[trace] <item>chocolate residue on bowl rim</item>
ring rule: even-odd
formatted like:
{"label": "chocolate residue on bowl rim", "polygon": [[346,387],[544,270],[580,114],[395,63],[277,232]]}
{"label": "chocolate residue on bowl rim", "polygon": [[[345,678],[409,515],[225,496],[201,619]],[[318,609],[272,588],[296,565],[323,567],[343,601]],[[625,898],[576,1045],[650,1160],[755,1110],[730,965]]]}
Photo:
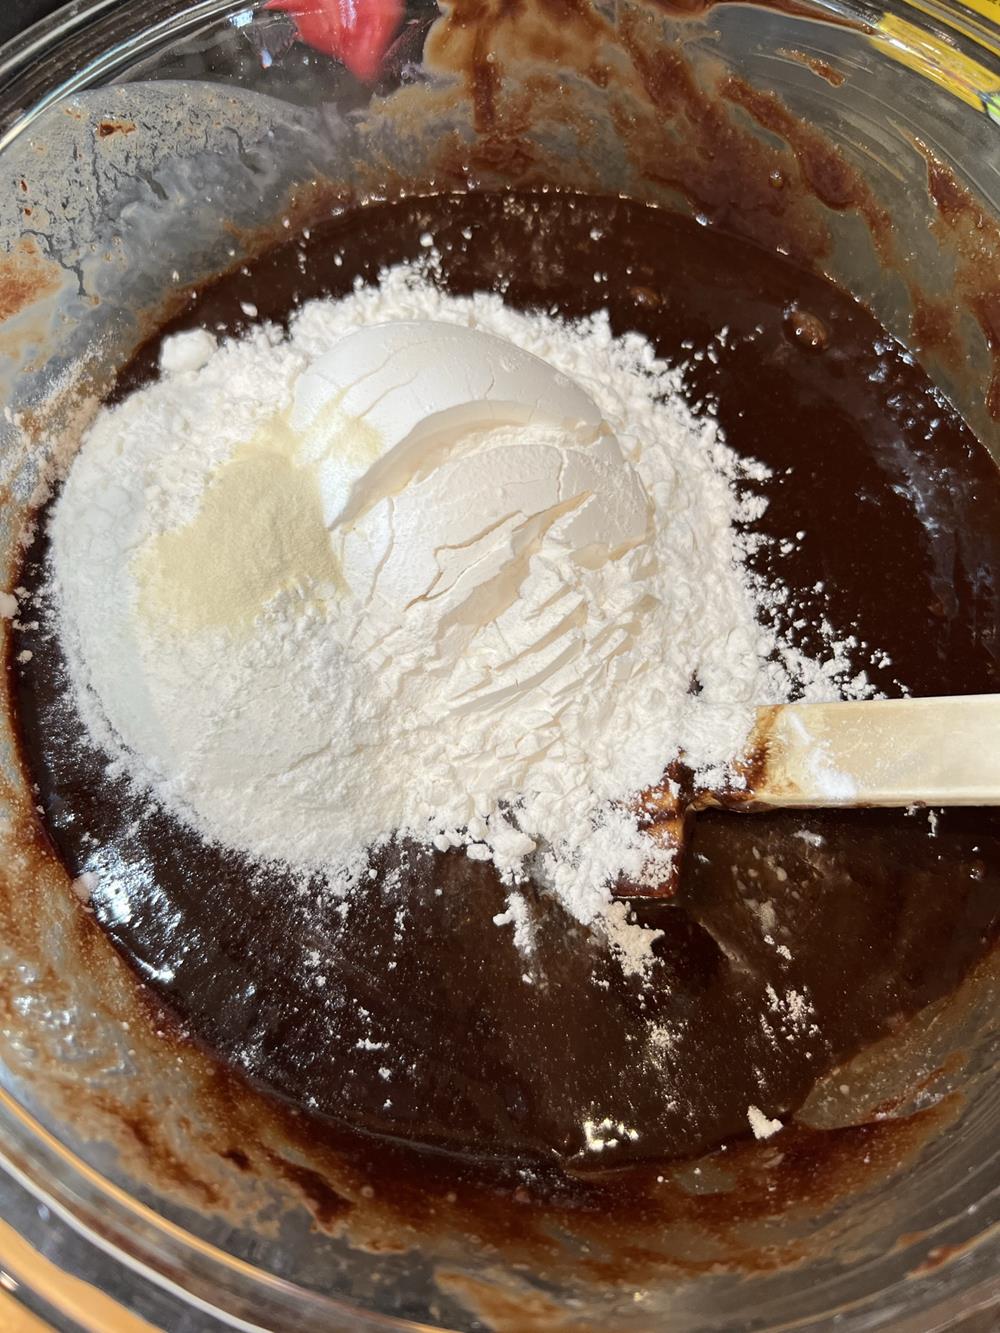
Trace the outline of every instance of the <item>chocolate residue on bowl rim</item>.
{"label": "chocolate residue on bowl rim", "polygon": [[[95,1100],[87,1112],[94,1134],[116,1144],[133,1176],[159,1190],[172,1183],[178,1198],[238,1220],[259,1205],[258,1184],[269,1176],[287,1180],[313,1215],[341,1229],[350,1210],[350,1229],[360,1244],[387,1236],[404,1247],[420,1235],[452,1235],[488,1214],[483,1200],[464,1187],[426,1200],[419,1222],[406,1216],[406,1198],[398,1212],[338,1146],[321,1146],[289,1110],[247,1093],[245,1085],[201,1054],[135,982],[74,898],[71,913],[56,905],[72,894],[64,871],[40,833],[29,793],[20,785],[8,792],[8,806],[19,811],[19,820],[4,844],[2,911],[6,936],[26,958],[46,959],[53,939],[62,939],[67,966],[93,973],[95,1005],[116,1022],[133,1025],[133,1045],[149,1077],[177,1063],[210,1127],[191,1128],[196,1169],[185,1163],[158,1108],[125,1087]],[[727,166],[736,191],[747,185],[751,215],[742,230],[769,245],[791,240],[800,259],[821,268],[825,249],[823,221],[807,182],[794,167],[795,155],[737,137],[730,141],[748,149]],[[488,133],[489,142],[473,150],[464,162],[458,138],[443,141],[437,161],[421,180],[383,177],[389,194],[477,184],[492,172],[506,172],[528,184],[538,184],[547,171],[544,153],[501,113]],[[872,1164],[849,1188],[865,1189],[912,1159],[958,1108],[955,1104],[900,1122],[885,1121],[862,1128],[873,1145]],[[642,131],[621,115],[619,125],[631,151],[637,189],[680,189],[710,218],[740,225],[740,214],[710,196],[702,196],[693,163],[682,163],[677,180],[658,177],[656,160],[663,153],[641,150]],[[947,244],[970,251],[963,287],[968,309],[982,303],[987,317],[996,291],[974,262],[975,202],[963,208],[964,224],[949,217],[948,169],[936,165],[932,185]],[[8,979],[0,989],[8,1023],[5,1052],[26,1077],[45,1075],[71,1122],[80,1112],[78,1083],[58,1056],[25,1063],[8,1035],[18,1031],[23,986]],[[526,1226],[514,1194],[496,1190],[497,1231],[486,1230],[503,1253],[524,1255],[553,1254],[543,1220],[536,1233]],[[297,227],[328,215],[332,200],[345,207],[353,198],[334,183],[317,181],[284,210]],[[71,993],[57,963],[42,968],[32,986],[46,1002]],[[810,1169],[802,1171],[801,1192],[781,1190],[779,1199],[790,1208],[808,1209],[830,1197],[816,1192]],[[503,89],[503,70],[486,73],[481,49],[476,57],[460,56],[456,67],[497,91]],[[247,254],[258,253],[282,233],[277,222],[253,236],[233,231]],[[692,80],[694,92],[684,116],[696,124],[712,103],[713,91]],[[721,1262],[754,1266],[754,1256],[729,1236]],[[617,73],[595,57],[589,69],[595,87],[614,86]],[[661,1258],[648,1255],[631,1272],[661,1273]],[[557,105],[556,83],[545,79],[538,86],[551,110]],[[172,310],[148,310],[146,328],[152,331]],[[747,1158],[764,1161],[769,1145],[747,1145]],[[664,1219],[650,1216],[649,1234],[657,1235]],[[564,1219],[572,1232],[579,1214],[571,1210]],[[173,311],[187,298],[184,292],[170,298]],[[772,211],[764,203],[773,196],[784,202]],[[427,90],[427,105],[433,108],[437,92]],[[239,1178],[252,1179],[244,1196]]]}

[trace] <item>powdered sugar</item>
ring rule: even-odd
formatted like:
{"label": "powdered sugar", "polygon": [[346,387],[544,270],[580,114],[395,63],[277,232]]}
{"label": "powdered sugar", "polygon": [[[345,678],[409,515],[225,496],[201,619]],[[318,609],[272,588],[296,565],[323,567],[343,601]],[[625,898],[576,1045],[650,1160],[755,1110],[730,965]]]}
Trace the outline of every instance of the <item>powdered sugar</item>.
{"label": "powdered sugar", "polygon": [[[741,530],[759,516],[763,501],[739,488],[766,471],[731,454],[711,417],[693,415],[679,393],[679,378],[636,333],[614,338],[603,314],[571,326],[542,314],[520,314],[489,293],[460,299],[440,292],[416,264],[394,269],[342,301],[313,301],[296,316],[287,339],[268,327],[215,348],[207,337],[163,350],[164,378],[99,416],[72,468],[52,521],[56,590],[73,684],[84,718],[118,770],[204,836],[261,858],[326,872],[343,887],[368,867],[367,849],[401,834],[493,864],[512,884],[507,909],[496,921],[530,954],[530,922],[516,883],[528,875],[558,896],[577,921],[600,926],[626,971],[642,972],[656,934],[636,926],[610,893],[619,878],[647,884],[665,876],[672,853],[642,832],[636,799],[681,754],[707,784],[731,778],[758,704],[835,697],[850,668],[842,650],[815,664],[763,622],[786,595],[748,576]],[[143,611],[142,561],[161,567],[162,543],[197,522],[222,468],[292,406],[301,375],[345,335],[362,326],[400,320],[433,320],[481,329],[545,360],[592,397],[650,502],[651,536],[630,550],[584,559],[560,513],[516,555],[517,593],[486,620],[459,617],[444,652],[438,624],[410,615],[374,634],[355,589],[339,587],[299,475],[264,527],[289,548],[277,582],[270,564],[257,571],[262,601],[222,621],[226,589],[184,626]],[[519,442],[508,433],[473,444],[507,458]],[[518,688],[494,699],[487,686],[505,672]],[[217,575],[209,559],[202,564],[206,586]]]}

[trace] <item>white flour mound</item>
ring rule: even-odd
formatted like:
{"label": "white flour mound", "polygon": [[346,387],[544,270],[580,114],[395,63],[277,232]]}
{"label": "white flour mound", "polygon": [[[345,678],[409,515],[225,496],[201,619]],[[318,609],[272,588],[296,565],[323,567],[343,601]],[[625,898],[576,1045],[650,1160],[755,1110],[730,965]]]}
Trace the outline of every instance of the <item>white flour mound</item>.
{"label": "white flour mound", "polygon": [[[680,754],[708,780],[721,777],[746,742],[756,704],[836,696],[835,666],[808,663],[763,626],[762,589],[746,572],[740,527],[759,517],[763,502],[741,493],[742,480],[766,474],[728,451],[712,418],[693,416],[679,392],[679,379],[637,334],[614,338],[602,314],[576,324],[508,309],[496,295],[455,298],[436,289],[416,266],[399,266],[345,299],[312,302],[295,317],[287,338],[269,326],[217,346],[205,335],[163,349],[163,377],[98,416],[72,465],[52,520],[54,586],[76,702],[116,769],[210,841],[347,882],[367,864],[367,849],[399,833],[493,863],[513,883],[530,869],[582,923],[603,922],[622,959],[638,968],[643,950],[625,939],[621,905],[612,909],[610,887],[620,876],[646,883],[661,877],[670,859],[640,832],[633,801]],[[442,630],[416,603],[373,628],[367,595],[339,582],[314,513],[295,508],[304,484],[296,473],[279,500],[245,489],[243,510],[213,528],[189,614],[151,614],[146,598],[149,570],[178,534],[198,522],[223,468],[292,404],[298,377],[339,339],[365,324],[428,319],[486,330],[543,359],[590,394],[649,498],[648,539],[625,551],[591,558],[573,544],[570,513],[532,531],[532,541],[487,552],[514,591],[487,614],[459,610]],[[419,515],[417,485],[436,487],[434,504],[461,503],[461,476],[442,465],[395,497]],[[260,602],[229,597],[223,571],[244,568]],[[475,446],[494,460],[518,445],[517,432],[507,428]],[[273,587],[267,581],[275,550],[296,567]],[[432,547],[445,574],[450,545]]]}

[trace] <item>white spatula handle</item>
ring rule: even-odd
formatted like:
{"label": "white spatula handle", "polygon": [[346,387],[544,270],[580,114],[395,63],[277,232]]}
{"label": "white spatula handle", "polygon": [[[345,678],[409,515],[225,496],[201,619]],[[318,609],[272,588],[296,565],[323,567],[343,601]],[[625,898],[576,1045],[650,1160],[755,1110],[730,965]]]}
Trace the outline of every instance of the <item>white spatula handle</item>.
{"label": "white spatula handle", "polygon": [[765,756],[762,776],[752,784],[754,804],[779,807],[951,805],[1000,805],[1000,694],[919,699],[787,705],[760,710],[756,739]]}

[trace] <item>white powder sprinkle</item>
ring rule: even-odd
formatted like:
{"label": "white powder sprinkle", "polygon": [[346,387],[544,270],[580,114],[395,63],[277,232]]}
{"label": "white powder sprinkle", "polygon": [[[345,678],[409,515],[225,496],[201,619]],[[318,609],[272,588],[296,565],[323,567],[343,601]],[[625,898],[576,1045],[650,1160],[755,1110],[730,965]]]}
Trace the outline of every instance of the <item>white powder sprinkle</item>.
{"label": "white powder sprinkle", "polygon": [[[729,781],[759,705],[863,689],[841,647],[816,664],[791,646],[772,624],[789,595],[748,574],[743,561],[758,539],[745,532],[765,503],[740,491],[744,479],[766,480],[767,470],[730,452],[711,416],[694,416],[680,394],[680,378],[637,333],[614,338],[604,313],[574,324],[509,309],[497,295],[447,296],[426,279],[427,263],[398,266],[343,300],[310,302],[296,315],[287,338],[268,325],[218,346],[208,333],[164,343],[161,379],[99,414],[72,466],[53,518],[54,583],[73,688],[84,719],[120,774],[206,838],[257,857],[325,873],[341,895],[369,868],[368,850],[401,834],[493,864],[512,887],[497,926],[512,925],[517,948],[532,949],[528,906],[514,886],[529,874],[580,922],[600,928],[627,973],[648,970],[657,933],[638,926],[611,893],[617,880],[653,884],[668,875],[673,854],[643,833],[636,798],[681,754],[705,784]],[[329,454],[259,458],[278,421],[287,421],[302,374],[339,341],[364,325],[426,319],[480,329],[538,357],[590,396],[621,449],[606,485],[639,487],[650,512],[646,537],[624,550],[578,544],[575,508],[505,514],[471,538],[419,549],[422,504],[462,506],[469,458],[495,469],[516,455],[518,434],[507,426],[467,442],[446,460],[429,455],[385,502],[386,530],[376,509],[317,527],[311,496],[345,460]],[[184,621],[148,614],[143,573],[204,519],[223,471],[258,467],[288,488],[262,561],[286,560],[254,607],[230,605],[218,579],[234,552],[208,547]],[[438,561],[434,583],[401,612],[372,619],[393,559],[414,563],[418,555]],[[344,587],[337,561],[351,542],[369,543],[371,585]],[[560,466],[596,466],[583,447],[572,446]],[[569,446],[536,431],[535,452]],[[251,511],[271,493],[247,488]],[[409,537],[393,522],[393,512],[409,514]],[[499,490],[498,472],[484,472],[482,484]],[[577,503],[608,506],[603,491]]]}
{"label": "white powder sprinkle", "polygon": [[613,1148],[626,1141],[634,1143],[640,1139],[639,1131],[634,1128],[606,1117],[599,1121],[585,1120],[582,1126],[584,1134],[586,1150],[597,1153],[603,1152],[606,1148]]}
{"label": "white powder sprinkle", "polygon": [[825,845],[825,840],[823,836],[807,829],[801,829],[795,831],[793,835],[810,846],[815,848],[819,848]]}
{"label": "white powder sprinkle", "polygon": [[94,872],[86,871],[72,881],[71,888],[79,900],[85,904],[89,903],[98,885],[98,877]]}
{"label": "white powder sprinkle", "polygon": [[769,1119],[756,1105],[750,1104],[747,1109],[747,1115],[754,1137],[759,1140],[766,1139],[779,1132],[784,1127],[780,1119]]}
{"label": "white powder sprinkle", "polygon": [[505,911],[492,917],[494,924],[498,926],[512,925],[514,943],[521,953],[528,955],[534,951],[534,933],[529,906],[524,895],[515,890],[508,894]]}

